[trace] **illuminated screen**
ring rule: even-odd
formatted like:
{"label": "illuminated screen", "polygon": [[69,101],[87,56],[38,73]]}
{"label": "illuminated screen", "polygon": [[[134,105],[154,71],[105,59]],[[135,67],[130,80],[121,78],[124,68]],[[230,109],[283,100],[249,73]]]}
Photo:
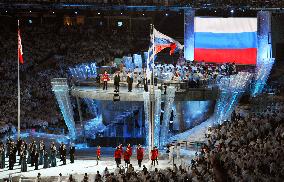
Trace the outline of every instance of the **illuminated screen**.
{"label": "illuminated screen", "polygon": [[195,37],[194,60],[199,61],[209,62],[220,63],[232,62],[238,64],[256,64],[257,54],[257,18],[208,18],[195,17],[194,26],[194,33]]}

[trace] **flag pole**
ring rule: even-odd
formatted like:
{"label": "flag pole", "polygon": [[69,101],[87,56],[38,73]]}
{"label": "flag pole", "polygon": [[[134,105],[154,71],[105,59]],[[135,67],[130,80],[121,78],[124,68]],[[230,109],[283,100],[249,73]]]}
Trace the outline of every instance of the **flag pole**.
{"label": "flag pole", "polygon": [[[155,62],[154,64],[154,59],[153,57],[153,61],[152,76],[152,89],[151,87],[152,93],[150,93],[150,97],[152,97],[151,112],[151,148],[155,147],[154,146],[154,129],[155,127],[154,128],[155,120],[154,122],[155,115],[154,117],[155,102],[155,98],[154,93],[155,95],[154,88],[154,70]],[[155,43],[154,26],[153,23],[151,28],[152,32],[153,52],[154,58],[155,56]]]}
{"label": "flag pole", "polygon": [[19,140],[20,137],[20,71],[19,56],[19,19],[18,22],[18,62],[17,60],[18,68],[18,134],[17,136]]}

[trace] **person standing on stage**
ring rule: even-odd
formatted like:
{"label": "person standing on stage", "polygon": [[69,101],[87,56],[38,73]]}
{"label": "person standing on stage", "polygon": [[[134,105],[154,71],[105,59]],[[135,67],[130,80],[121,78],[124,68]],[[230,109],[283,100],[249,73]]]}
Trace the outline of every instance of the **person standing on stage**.
{"label": "person standing on stage", "polygon": [[61,153],[62,151],[62,157],[63,165],[66,165],[66,155],[67,151],[66,150],[66,145],[63,144],[62,149]]}
{"label": "person standing on stage", "polygon": [[122,150],[118,147],[117,147],[115,151],[114,156],[116,163],[116,164],[118,168],[121,163]]}
{"label": "person standing on stage", "polygon": [[20,156],[22,143],[22,139],[20,137],[17,141],[16,148],[17,146],[18,156]]}
{"label": "person standing on stage", "polygon": [[132,73],[128,73],[127,78],[128,88],[128,92],[132,92],[132,90],[133,78],[131,74]]}
{"label": "person standing on stage", "polygon": [[45,150],[45,145],[43,141],[41,139],[39,146],[39,165],[43,165],[43,160],[44,156],[43,158]]}
{"label": "person standing on stage", "polygon": [[158,166],[158,158],[159,152],[157,147],[155,145],[154,149],[156,154],[155,153],[156,159],[155,160]]}
{"label": "person standing on stage", "polygon": [[70,163],[74,163],[75,147],[72,143],[69,150],[70,158]]}
{"label": "person standing on stage", "polygon": [[63,154],[62,156],[63,149],[63,145],[64,145],[62,141],[59,147],[59,148],[60,161],[63,161]]}
{"label": "person standing on stage", "polygon": [[45,151],[44,154],[44,161],[43,168],[49,168],[50,166],[50,162],[49,155],[47,151]]}
{"label": "person standing on stage", "polygon": [[136,151],[137,153],[137,157],[139,168],[141,168],[142,161],[144,156],[144,150],[141,146],[140,144],[139,144]]}
{"label": "person standing on stage", "polygon": [[38,170],[39,160],[39,154],[37,150],[38,149],[36,149],[35,148],[34,157],[35,170]]}
{"label": "person standing on stage", "polygon": [[107,71],[104,71],[104,74],[102,76],[103,86],[103,90],[107,90],[107,83],[110,79],[109,78],[109,74],[108,76]]}
{"label": "person standing on stage", "polygon": [[32,145],[31,158],[31,167],[33,167],[35,163],[35,150],[34,145]]}
{"label": "person standing on stage", "polygon": [[148,92],[148,82],[147,77],[145,72],[144,74],[143,83],[144,87],[144,91],[147,92]]}
{"label": "person standing on stage", "polygon": [[155,166],[156,156],[156,151],[154,147],[151,151],[151,162],[152,160],[151,165],[153,165]]}
{"label": "person standing on stage", "polygon": [[1,143],[0,148],[0,169],[4,169],[5,167],[5,150],[4,145],[5,144]]}
{"label": "person standing on stage", "polygon": [[101,152],[101,148],[102,147],[98,146],[96,151],[97,159],[97,166],[98,164],[99,159],[100,161]]}
{"label": "person standing on stage", "polygon": [[21,164],[21,172],[27,172],[27,157],[26,159],[27,151],[25,150],[21,152],[21,159],[22,157]]}
{"label": "person standing on stage", "polygon": [[56,165],[56,154],[57,152],[56,147],[54,142],[53,141],[50,147],[50,155],[51,167],[56,167],[57,163]]}
{"label": "person standing on stage", "polygon": [[132,148],[130,144],[128,144],[127,149],[129,150],[130,158],[132,155]]}
{"label": "person standing on stage", "polygon": [[125,166],[128,168],[128,164],[130,164],[130,158],[131,156],[129,148],[126,148],[126,150],[123,155],[124,155]]}
{"label": "person standing on stage", "polygon": [[120,84],[119,86],[120,82],[120,77],[118,71],[115,73],[114,80],[115,92],[119,92],[119,88]]}

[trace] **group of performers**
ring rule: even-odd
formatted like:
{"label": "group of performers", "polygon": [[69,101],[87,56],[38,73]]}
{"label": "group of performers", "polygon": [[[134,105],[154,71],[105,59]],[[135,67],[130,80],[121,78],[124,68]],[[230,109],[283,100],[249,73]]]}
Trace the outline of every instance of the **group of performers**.
{"label": "group of performers", "polygon": [[[116,164],[118,168],[121,163],[122,155],[125,163],[125,165],[127,168],[130,163],[130,161],[132,154],[133,154],[131,145],[129,143],[127,146],[125,150],[126,151],[123,151],[123,147],[121,143],[116,149],[114,153],[114,157],[116,162]],[[144,150],[140,144],[139,144],[136,149],[137,158],[139,167],[141,167],[141,164],[144,157]]]}
{"label": "group of performers", "polygon": [[[119,92],[119,90],[121,79],[120,72],[118,71],[116,71],[113,78],[115,90],[113,91],[118,92]],[[129,72],[127,74],[126,80],[128,87],[128,92],[132,92],[134,79],[133,77],[133,73]],[[144,88],[144,89],[147,93],[148,89],[146,76],[144,76],[144,79],[141,73],[139,73],[138,77],[137,75],[138,81],[138,85],[137,83],[136,87],[139,87],[143,80]],[[101,76],[101,79],[103,82],[103,90],[107,90],[108,81],[110,81],[110,78],[108,73],[106,72],[108,71],[104,71],[104,72]],[[101,75],[98,75],[99,77]],[[100,77],[99,80],[98,78],[99,81],[100,79]]]}
{"label": "group of performers", "polygon": [[[56,146],[53,141],[50,146],[49,151],[46,148],[45,143],[41,140],[37,145],[37,141],[33,141],[29,144],[25,141],[21,139],[18,139],[16,144],[13,140],[8,139],[6,146],[6,152],[5,149],[5,145],[2,143],[0,143],[0,169],[5,168],[5,158],[9,158],[9,170],[13,170],[14,166],[17,162],[16,158],[17,154],[20,157],[18,162],[21,167],[21,172],[27,172],[27,166],[29,163],[31,167],[35,167],[34,169],[38,171],[39,165],[43,165],[43,168],[56,167],[57,165],[56,157],[57,155],[57,150]],[[61,165],[66,165],[66,160],[67,150],[65,144],[61,143],[59,150],[60,160],[63,164]],[[74,163],[75,148],[72,144],[69,149],[70,161],[72,163]]]}
{"label": "group of performers", "polygon": [[[130,163],[130,160],[133,154],[131,145],[129,143],[126,147],[124,151],[123,148],[122,144],[120,144],[120,145],[116,147],[116,149],[114,153],[114,157],[117,167],[122,164],[121,163],[122,157],[123,159],[127,168]],[[144,156],[144,148],[139,144],[136,149],[136,157],[138,162],[138,166],[141,167]],[[151,165],[158,165],[158,153],[159,155],[158,149],[159,148],[155,147],[151,150],[151,157],[150,157],[152,162]],[[96,155],[97,153],[97,164],[98,166],[98,162],[101,158],[101,149],[99,145],[97,148]]]}

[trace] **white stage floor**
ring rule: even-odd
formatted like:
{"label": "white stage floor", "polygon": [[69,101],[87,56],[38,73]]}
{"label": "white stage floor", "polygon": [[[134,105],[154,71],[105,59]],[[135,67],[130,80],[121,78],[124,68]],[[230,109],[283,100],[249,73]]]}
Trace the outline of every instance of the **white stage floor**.
{"label": "white stage floor", "polygon": [[[12,177],[20,176],[24,178],[32,178],[36,177],[39,172],[42,177],[52,177],[50,176],[58,177],[60,172],[64,176],[68,176],[71,174],[76,177],[78,181],[82,181],[84,173],[88,173],[89,179],[93,179],[97,171],[99,171],[101,175],[106,166],[110,172],[114,172],[116,168],[116,164],[113,157],[102,157],[102,159],[97,166],[96,164],[96,160],[75,160],[75,163],[71,164],[69,160],[67,160],[67,165],[63,166],[61,162],[57,158],[57,167],[50,168],[44,169],[42,165],[39,166],[39,170],[34,170],[34,167],[30,167],[30,164],[28,164],[28,171],[23,173],[20,172],[20,166],[16,163],[13,170],[8,170],[8,158],[6,158],[6,169],[0,169],[0,179]],[[182,150],[181,153],[185,156],[180,160],[175,160],[176,166],[182,165],[184,166],[189,164],[192,157],[194,157],[195,151],[188,151]],[[168,167],[172,167],[174,163],[169,163],[169,161],[165,159],[166,160],[159,160],[159,164],[155,167],[159,169],[164,169]],[[142,170],[143,167],[139,168],[137,163],[136,156],[131,157],[131,162],[135,170]],[[154,167],[151,167],[151,161],[147,159],[142,161],[142,166],[145,165],[148,170],[154,170]],[[124,161],[122,161],[122,166],[124,166]],[[18,156],[17,159],[18,162]]]}

